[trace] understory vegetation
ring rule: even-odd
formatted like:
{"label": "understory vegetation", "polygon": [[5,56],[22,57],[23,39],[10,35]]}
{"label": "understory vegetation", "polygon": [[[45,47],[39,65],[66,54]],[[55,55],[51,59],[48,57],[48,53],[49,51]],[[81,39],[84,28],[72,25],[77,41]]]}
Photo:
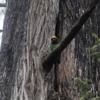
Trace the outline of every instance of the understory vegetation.
{"label": "understory vegetation", "polygon": [[98,96],[93,98],[92,91],[91,92],[92,83],[90,79],[86,79],[82,81],[80,78],[76,77],[75,79],[76,83],[78,86],[81,97],[79,100],[100,100],[100,96],[99,98]]}
{"label": "understory vegetation", "polygon": [[[93,97],[92,90],[91,92],[92,83],[91,79],[86,79],[82,81],[80,78],[77,77],[76,76],[75,81],[78,86],[79,92],[80,92],[80,96],[81,96],[79,100],[100,100],[100,97],[96,96],[98,97]],[[90,48],[86,48],[89,50],[90,50],[92,56],[96,56],[98,61],[100,62],[100,40],[98,36],[96,34],[92,33],[93,36],[96,40],[96,42],[94,46]]]}
{"label": "understory vegetation", "polygon": [[94,46],[90,48],[87,49],[90,50],[91,54],[91,55],[96,56],[97,60],[100,61],[100,38],[94,33],[92,33],[93,36],[96,40],[96,42]]}

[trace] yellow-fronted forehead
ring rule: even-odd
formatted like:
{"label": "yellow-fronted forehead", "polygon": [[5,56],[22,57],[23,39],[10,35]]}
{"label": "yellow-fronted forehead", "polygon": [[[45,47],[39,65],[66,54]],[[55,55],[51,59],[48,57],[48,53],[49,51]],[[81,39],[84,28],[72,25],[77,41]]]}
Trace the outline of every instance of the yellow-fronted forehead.
{"label": "yellow-fronted forehead", "polygon": [[56,40],[57,37],[56,36],[52,36],[53,40],[55,38]]}

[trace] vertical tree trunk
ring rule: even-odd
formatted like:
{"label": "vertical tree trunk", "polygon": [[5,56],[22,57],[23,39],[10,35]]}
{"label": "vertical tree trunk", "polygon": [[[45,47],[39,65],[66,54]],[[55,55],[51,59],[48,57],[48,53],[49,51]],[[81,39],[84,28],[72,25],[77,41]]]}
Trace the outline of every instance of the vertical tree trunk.
{"label": "vertical tree trunk", "polygon": [[[43,71],[42,61],[50,52],[49,48],[52,34],[53,35],[55,35],[59,37],[60,41],[64,38],[72,27],[72,26],[82,14],[87,6],[88,6],[91,0],[73,0],[75,1],[69,0],[22,0],[18,0],[12,1],[14,0],[8,0],[7,3],[7,9],[4,24],[4,31],[2,41],[0,60],[0,71],[1,75],[2,83],[0,87],[3,91],[0,91],[1,95],[0,100],[55,100],[59,98],[62,100],[77,100],[79,96],[79,94],[75,85],[74,78],[77,76],[82,78],[83,79],[87,77],[96,76],[97,74],[96,80],[92,82],[94,87],[93,91],[94,95],[99,92],[96,90],[96,86],[99,87],[98,83],[99,77],[99,68],[97,65],[96,70],[96,75],[94,69],[92,71],[92,67],[96,65],[97,63],[96,59],[94,57],[90,57],[90,53],[86,48],[91,46],[95,43],[95,39],[91,36],[91,33],[94,32],[97,34],[100,34],[100,28],[99,30],[100,24],[100,18],[99,20],[100,10],[99,5],[96,9],[92,16],[90,18],[85,24],[77,36],[64,51],[62,54],[61,60],[61,64],[59,66],[59,85],[60,91],[58,95],[54,91],[54,86],[53,88],[54,80],[54,66],[48,75],[47,73]],[[94,70],[94,74],[92,73]]]}
{"label": "vertical tree trunk", "polygon": [[[42,62],[43,56],[45,56],[50,52],[49,48],[51,37],[51,36],[55,34],[56,20],[57,14],[58,16],[59,6],[59,0],[52,1],[42,0],[19,0],[14,1],[12,0],[8,0],[7,3],[7,10],[4,25],[4,29],[2,45],[1,52],[1,57],[0,61],[1,67],[5,73],[4,81],[2,86],[4,86],[4,90],[2,91],[3,95],[1,100],[46,100],[47,98],[47,91],[51,91],[51,87],[53,87],[53,80],[51,77],[50,82],[51,83],[48,83],[48,79],[47,77],[47,83],[45,78],[44,80],[44,74],[42,68]],[[53,71],[52,72],[52,76],[54,76]]]}

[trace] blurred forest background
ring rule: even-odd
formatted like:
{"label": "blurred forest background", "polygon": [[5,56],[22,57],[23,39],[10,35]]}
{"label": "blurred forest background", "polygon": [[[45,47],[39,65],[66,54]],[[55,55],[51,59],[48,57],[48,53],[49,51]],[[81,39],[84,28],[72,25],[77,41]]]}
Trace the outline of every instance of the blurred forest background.
{"label": "blurred forest background", "polygon": [[[5,7],[0,7],[0,30],[4,29],[3,28],[3,24],[5,13]],[[2,34],[2,32],[0,32],[0,48],[1,46]],[[0,0],[0,3],[6,3],[6,0]]]}

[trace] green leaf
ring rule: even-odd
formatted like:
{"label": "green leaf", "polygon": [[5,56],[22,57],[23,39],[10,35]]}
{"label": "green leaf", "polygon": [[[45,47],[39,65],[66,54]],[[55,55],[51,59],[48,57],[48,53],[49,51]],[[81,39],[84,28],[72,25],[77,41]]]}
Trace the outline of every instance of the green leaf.
{"label": "green leaf", "polygon": [[90,90],[92,86],[91,80],[90,79],[86,79],[82,81],[80,78],[76,77],[75,80],[78,85],[81,96],[82,97],[78,100],[100,100],[100,97],[98,97],[92,98],[92,94],[93,95],[91,90]]}
{"label": "green leaf", "polygon": [[100,100],[100,97],[97,96],[97,97],[90,99],[93,100]]}
{"label": "green leaf", "polygon": [[92,35],[94,38],[99,39],[97,35],[94,33],[92,33]]}

